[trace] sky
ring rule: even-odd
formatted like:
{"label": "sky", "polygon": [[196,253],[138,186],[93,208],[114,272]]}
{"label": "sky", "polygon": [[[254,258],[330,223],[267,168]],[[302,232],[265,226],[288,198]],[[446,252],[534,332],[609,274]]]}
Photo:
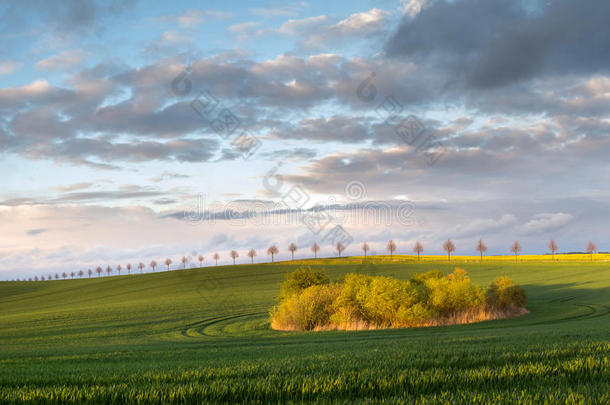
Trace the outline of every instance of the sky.
{"label": "sky", "polygon": [[556,239],[560,252],[583,251],[590,239],[603,251],[610,251],[609,137],[610,123],[610,3],[604,0],[575,1],[453,0],[252,2],[188,1],[164,2],[74,0],[55,3],[34,0],[0,3],[0,280],[39,276],[58,272],[172,259],[176,269],[183,255],[193,264],[201,254],[209,266],[216,251],[220,256],[219,264],[230,264],[229,251],[239,252],[238,263],[248,263],[247,250],[257,250],[256,262],[270,261],[266,248],[276,243],[281,260],[290,258],[289,243],[299,246],[294,257],[311,257],[310,245],[319,243],[321,256],[334,256],[337,241],[347,246],[344,255],[362,254],[361,246],[366,240],[373,254],[384,254],[388,239],[396,241],[399,253],[410,254],[416,241],[421,241],[427,254],[442,254],[443,241],[452,238],[460,255],[476,254],[476,242],[482,237],[493,255],[508,254],[513,241],[520,240],[524,253],[545,253],[550,239]]}

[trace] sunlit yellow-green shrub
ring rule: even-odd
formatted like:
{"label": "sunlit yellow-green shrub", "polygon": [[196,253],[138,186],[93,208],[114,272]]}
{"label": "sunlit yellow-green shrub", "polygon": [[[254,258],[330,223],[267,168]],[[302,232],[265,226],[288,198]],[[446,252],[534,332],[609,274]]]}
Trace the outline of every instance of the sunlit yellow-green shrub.
{"label": "sunlit yellow-green shrub", "polygon": [[330,318],[333,312],[333,302],[338,293],[339,287],[337,284],[321,284],[319,285],[313,285],[304,289],[298,293],[293,294],[284,300],[276,307],[271,311],[271,317],[278,329],[307,330],[312,330],[330,323]]}
{"label": "sunlit yellow-green shrub", "polygon": [[498,277],[492,283],[487,291],[486,299],[489,305],[495,308],[503,309],[507,309],[511,307],[521,307],[525,306],[526,300],[527,298],[525,290],[520,286],[515,284],[512,280],[506,277]]}
{"label": "sunlit yellow-green shrub", "polygon": [[347,274],[340,283],[329,283],[325,275],[313,272],[309,269],[300,269],[286,276],[279,305],[271,311],[272,328],[284,330],[342,329],[402,327],[466,323],[517,315],[526,311],[522,309],[525,304],[525,294],[521,288],[505,277],[498,278],[491,286],[486,295],[484,290],[472,282],[463,269],[456,268],[454,272],[446,276],[438,271],[416,274],[408,282],[382,276],[376,277],[358,274]]}
{"label": "sunlit yellow-green shrub", "polygon": [[485,293],[483,289],[471,282],[470,278],[466,275],[466,271],[458,268],[451,274],[446,277],[440,278],[429,278],[424,282],[430,291],[429,301],[428,303],[431,309],[441,315],[446,316],[453,313],[473,308],[484,304],[485,300]]}
{"label": "sunlit yellow-green shrub", "polygon": [[295,271],[287,274],[284,282],[281,287],[280,301],[289,297],[313,285],[321,285],[329,283],[329,277],[322,271],[314,271],[308,266],[306,267],[301,267]]}

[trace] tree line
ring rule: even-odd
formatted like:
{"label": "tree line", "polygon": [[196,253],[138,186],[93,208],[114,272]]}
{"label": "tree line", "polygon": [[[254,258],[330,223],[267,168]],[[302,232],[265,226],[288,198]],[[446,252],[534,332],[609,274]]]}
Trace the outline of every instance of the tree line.
{"label": "tree line", "polygon": [[[121,263],[114,268],[108,264],[105,268],[98,266],[94,271],[90,268],[85,272],[81,270],[69,273],[64,272],[32,277],[28,277],[27,281],[34,281],[57,280],[77,277],[82,278],[85,274],[90,278],[94,275],[101,277],[104,272],[109,276],[115,271],[120,275],[122,270],[126,270],[129,275],[135,268],[129,263],[123,268]],[[442,245],[443,251],[447,253],[447,260],[451,261],[451,254],[457,250],[455,244],[451,239],[447,239]],[[483,261],[484,253],[489,249],[483,240],[479,239],[474,249],[480,254],[480,260]],[[514,254],[516,262],[523,246],[517,240],[510,246],[509,251]],[[599,253],[595,243],[589,241],[584,251],[590,255],[590,260],[593,261],[593,254]],[[418,262],[424,250],[423,244],[419,240],[412,246],[412,251],[416,254]],[[392,258],[398,247],[394,240],[390,239],[386,245],[386,249]],[[271,257],[272,264],[276,255],[280,253],[277,245],[273,244],[266,251],[267,255]],[[559,248],[555,240],[551,238],[548,247],[554,261],[554,257]],[[332,245],[335,252],[341,257],[346,248],[340,241]],[[287,250],[291,253],[291,260],[294,260],[294,255],[298,248],[295,243],[290,243]],[[315,241],[310,249],[316,259],[321,248]],[[361,245],[365,260],[370,249],[369,243],[365,242]],[[235,250],[231,250],[229,255],[235,265],[240,253]],[[250,249],[247,254],[253,264],[258,252],[254,249]],[[184,270],[192,260],[184,255],[180,260]],[[173,262],[172,258],[166,258],[163,262],[168,272]],[[154,273],[159,265],[156,260],[152,260],[148,265]],[[213,253],[212,259],[217,267],[220,257],[219,253]],[[146,266],[143,262],[139,262],[136,267],[142,273]],[[203,255],[198,255],[197,260],[202,268],[205,259]],[[17,281],[26,281],[25,278],[15,280]]]}

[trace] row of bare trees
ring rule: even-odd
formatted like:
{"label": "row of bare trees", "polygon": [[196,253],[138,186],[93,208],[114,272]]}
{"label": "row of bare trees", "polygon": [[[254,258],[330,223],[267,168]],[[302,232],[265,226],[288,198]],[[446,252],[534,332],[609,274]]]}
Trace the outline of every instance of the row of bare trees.
{"label": "row of bare trees", "polygon": [[[72,280],[76,275],[81,278],[86,274],[90,278],[95,272],[99,278],[105,271],[108,276],[112,274],[114,269],[109,264],[104,270],[100,265],[94,270],[88,269],[86,273],[83,270],[77,272],[48,274],[47,278],[43,275],[39,278],[38,276],[28,278],[27,281],[39,281],[65,279],[69,276]],[[448,261],[451,261],[451,254],[457,250],[453,240],[449,239],[443,243],[443,249],[447,254]],[[475,250],[479,252],[481,261],[488,248],[483,240],[480,238],[476,245]],[[522,247],[519,241],[515,241],[510,247],[510,251],[515,255],[515,261],[518,261],[518,255],[522,251]],[[425,250],[421,242],[417,241],[414,245],[412,250],[417,256],[419,262],[420,256]],[[280,251],[274,243],[267,249],[266,253],[271,256],[271,261],[274,262],[275,257]],[[386,246],[386,249],[390,254],[391,259],[397,250],[397,245],[393,240],[389,240]],[[585,250],[590,256],[593,262],[593,254],[598,252],[596,245],[590,240]],[[548,248],[552,255],[552,259],[554,262],[554,256],[558,249],[556,241],[552,239],[548,244]],[[340,258],[346,248],[340,241],[333,245]],[[288,250],[291,254],[291,259],[294,260],[294,255],[298,248],[295,243],[290,243]],[[314,242],[310,249],[313,253],[316,259],[321,246]],[[235,250],[231,250],[229,254],[234,265],[240,254]],[[247,254],[253,264],[257,253],[256,249],[250,249]],[[365,261],[370,248],[368,243],[364,242],[361,247],[364,253]],[[180,260],[184,269],[192,260],[184,255]],[[173,261],[167,257],[163,263],[169,272]],[[158,265],[157,261],[153,260],[149,263],[149,267],[155,272]],[[220,254],[214,253],[212,257],[217,267]],[[143,262],[139,262],[136,267],[142,272],[146,266]],[[202,267],[205,260],[204,255],[199,255],[197,259]],[[124,268],[130,275],[133,268],[129,262]],[[116,266],[116,270],[120,276],[123,268],[120,264]]]}

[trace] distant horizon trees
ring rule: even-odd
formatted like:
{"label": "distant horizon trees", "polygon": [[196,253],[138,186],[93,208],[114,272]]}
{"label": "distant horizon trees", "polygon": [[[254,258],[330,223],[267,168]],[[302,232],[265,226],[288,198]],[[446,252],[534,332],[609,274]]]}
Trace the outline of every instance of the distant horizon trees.
{"label": "distant horizon trees", "polygon": [[298,249],[296,244],[291,242],[288,248],[288,249],[291,253],[291,260],[294,261],[294,254],[297,249]]}
{"label": "distant horizon trees", "polygon": [[364,253],[364,257],[366,261],[366,259],[368,250],[370,250],[370,248],[367,242],[364,242],[362,246],[362,249]]}
{"label": "distant horizon trees", "polygon": [[387,244],[386,249],[390,252],[390,256],[392,260],[393,254],[396,251],[397,247],[396,243],[391,239],[390,239]]}
{"label": "distant horizon trees", "polygon": [[522,250],[521,243],[520,245],[519,241],[515,241],[511,246],[510,251],[514,253],[516,263],[518,260],[518,255],[521,251]]}
{"label": "distant horizon trees", "polygon": [[[57,280],[61,277],[65,280],[69,275],[72,280],[76,276],[82,278],[86,273],[90,279],[94,272],[100,277],[104,270],[101,266],[97,266],[93,271],[90,267],[85,273],[82,269],[77,272],[65,272],[53,274],[25,278],[20,281],[34,281]],[[451,261],[451,254],[456,251],[456,247],[454,243],[451,239],[447,239],[443,244],[443,249],[447,254],[448,261]],[[484,253],[488,251],[488,247],[481,237],[477,243],[475,248],[479,253],[480,261],[483,261]],[[593,255],[599,252],[596,245],[593,241],[589,241],[585,247],[585,251],[590,257],[590,261],[593,262]],[[515,262],[519,262],[518,257],[522,250],[521,243],[517,239],[510,247],[510,251],[515,255]],[[420,261],[424,248],[420,241],[416,241],[413,247],[413,251],[417,256],[417,260]],[[548,248],[552,255],[552,261],[555,260],[554,256],[558,250],[558,246],[555,240],[551,239],[548,244]],[[275,255],[279,254],[279,250],[274,243],[267,250],[267,254],[271,255],[272,263],[275,263]],[[386,248],[389,252],[392,259],[393,254],[397,249],[397,245],[391,238],[387,243]],[[340,241],[333,246],[339,257],[341,257],[346,248]],[[294,260],[294,253],[299,249],[295,243],[290,243],[287,250],[291,252],[291,260]],[[252,247],[247,253],[253,264],[258,252]],[[364,253],[365,260],[371,247],[367,242],[363,242],[361,248]],[[318,259],[316,254],[320,251],[320,247],[315,241],[310,249],[314,254],[314,258]],[[239,254],[236,250],[230,250],[230,256],[235,266]],[[190,257],[182,256],[181,260],[184,269],[191,259]],[[173,262],[171,258],[166,258],[164,262],[169,272]],[[141,274],[146,266],[143,262],[139,262],[137,266]],[[108,264],[105,271],[109,277],[114,269]],[[154,272],[158,265],[156,261],[152,259],[150,266]],[[213,258],[217,267],[220,254],[214,253]],[[204,255],[199,255],[197,258],[202,267],[204,259]],[[119,276],[123,268],[120,263],[116,267]],[[129,262],[125,268],[130,273],[133,267]]]}
{"label": "distant horizon trees", "polygon": [[200,267],[203,267],[203,261],[205,260],[204,256],[200,254],[198,257],[198,260],[200,264]]}
{"label": "distant horizon trees", "polygon": [[452,240],[450,239],[449,239],[443,243],[443,250],[447,252],[448,257],[448,261],[450,261],[451,257],[451,253],[455,251],[457,249],[456,248]]}
{"label": "distant horizon trees", "polygon": [[338,253],[338,254],[340,258],[342,253],[346,248],[341,242],[337,242],[335,246],[335,248]]}
{"label": "distant horizon trees", "polygon": [[422,244],[418,241],[417,241],[414,246],[413,250],[416,254],[417,252],[418,261],[420,261],[420,255],[424,250],[424,248]]}
{"label": "distant horizon trees", "polygon": [[552,261],[554,261],[554,255],[558,248],[557,244],[554,239],[551,239],[548,246],[549,249],[552,253]]}
{"label": "distant horizon trees", "polygon": [[272,256],[272,264],[274,261],[274,256],[279,253],[279,251],[276,245],[271,245],[267,250],[267,254]]}
{"label": "distant horizon trees", "polygon": [[318,245],[315,241],[311,247],[311,250],[314,254],[314,258],[317,259],[317,253],[320,249],[319,245]]}
{"label": "distant horizon trees", "polygon": [[257,254],[256,250],[252,248],[252,249],[249,250],[247,254],[251,259],[251,263],[253,264],[253,262],[254,258]]}
{"label": "distant horizon trees", "polygon": [[239,257],[239,253],[235,250],[231,250],[230,253],[230,257],[231,257],[233,261],[233,265],[235,265],[235,259]]}
{"label": "distant horizon trees", "polygon": [[593,260],[593,254],[597,252],[597,248],[595,244],[591,241],[589,241],[586,247],[586,252],[590,254],[590,259],[592,263]]}
{"label": "distant horizon trees", "polygon": [[482,263],[483,259],[483,253],[487,251],[488,249],[487,245],[484,243],[482,239],[479,239],[478,244],[477,242],[476,250],[479,251],[480,255],[480,260]]}

